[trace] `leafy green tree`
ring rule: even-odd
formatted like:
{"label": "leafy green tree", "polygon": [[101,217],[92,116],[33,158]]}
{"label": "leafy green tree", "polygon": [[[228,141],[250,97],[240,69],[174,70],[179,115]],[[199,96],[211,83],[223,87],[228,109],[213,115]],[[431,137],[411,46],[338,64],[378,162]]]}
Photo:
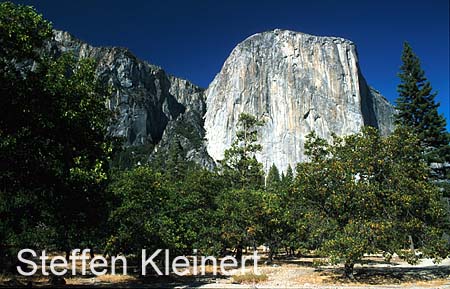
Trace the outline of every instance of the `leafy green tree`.
{"label": "leafy green tree", "polygon": [[436,93],[432,91],[432,86],[425,76],[425,74],[420,64],[420,60],[414,52],[409,44],[405,42],[403,47],[402,60],[403,64],[400,68],[400,72],[398,75],[401,81],[398,87],[399,96],[396,107],[398,111],[396,118],[397,124],[406,126],[411,129],[419,138],[426,154],[428,162],[441,162],[450,161],[450,148],[449,144],[450,138],[446,128],[446,122],[443,115],[439,115],[438,110],[439,104],[435,100]]}
{"label": "leafy green tree", "polygon": [[217,205],[217,215],[220,221],[221,235],[223,249],[230,248],[235,248],[236,253],[235,256],[239,261],[244,247],[249,246],[256,247],[259,243],[259,239],[261,230],[260,225],[260,221],[263,214],[261,206],[263,198],[263,191],[248,189],[231,189],[233,190],[224,191],[218,196],[216,201]]}
{"label": "leafy green tree", "polygon": [[225,150],[224,157],[222,161],[223,172],[224,176],[230,180],[232,187],[244,189],[245,188],[259,188],[263,187],[264,181],[264,173],[262,168],[262,164],[257,161],[255,154],[263,148],[258,143],[258,130],[264,123],[250,114],[243,113],[239,115],[238,130],[236,134],[236,138],[230,149]]}
{"label": "leafy green tree", "polygon": [[[12,255],[15,250],[25,247],[55,248],[65,250],[77,246],[91,246],[98,241],[100,224],[105,221],[106,213],[103,209],[108,196],[104,193],[108,174],[108,161],[113,148],[113,140],[106,135],[111,114],[105,105],[106,90],[97,82],[92,60],[78,61],[68,53],[54,60],[45,54],[45,45],[52,35],[51,25],[30,7],[5,2],[0,4],[0,105],[0,213],[2,217],[0,221],[0,256]],[[6,262],[1,262],[4,267]]]}
{"label": "leafy green tree", "polygon": [[268,258],[268,263],[272,262],[275,255],[282,246],[291,247],[293,243],[290,243],[292,235],[292,227],[289,226],[288,221],[285,217],[286,215],[286,201],[287,193],[278,182],[278,185],[274,185],[267,187],[265,191],[261,195],[261,215],[258,220],[260,230],[258,239],[262,245],[263,244],[269,247]]}
{"label": "leafy green tree", "polygon": [[109,222],[110,235],[105,251],[110,254],[122,253],[127,254],[135,254],[143,248],[151,249],[166,248],[171,250],[172,255],[183,254],[192,254],[192,249],[198,249],[208,254],[217,254],[220,250],[220,224],[216,214],[216,205],[217,189],[220,185],[221,180],[217,178],[215,174],[204,169],[194,168],[187,171],[185,179],[173,180],[172,176],[157,172],[148,166],[140,166],[133,169],[118,173],[110,186],[110,190],[115,197]]}
{"label": "leafy green tree", "polygon": [[[47,201],[52,204],[51,213],[55,217],[52,225],[55,229],[59,240],[58,248],[69,250],[83,244],[88,245],[96,238],[99,233],[98,229],[102,223],[97,222],[105,219],[108,213],[102,209],[108,197],[105,193],[108,178],[109,162],[113,149],[113,139],[108,136],[107,130],[111,117],[110,112],[105,105],[107,91],[96,81],[95,68],[95,63],[88,59],[77,61],[73,56],[66,54],[55,60],[47,72],[45,87],[49,95],[53,100],[55,112],[51,121],[53,136],[48,135],[47,140],[55,146],[51,152],[57,163],[56,175],[51,175],[50,182],[54,184],[57,194],[53,193]],[[86,231],[80,235],[80,230]]]}
{"label": "leafy green tree", "polygon": [[[188,199],[192,199],[190,206],[190,212],[186,214],[189,210],[182,208],[179,212],[179,218],[181,215],[185,219],[192,234],[183,234],[191,237],[185,242],[194,248],[200,250],[206,254],[219,254],[222,247],[221,245],[220,230],[222,220],[218,217],[216,200],[225,187],[224,181],[222,177],[214,172],[209,171],[205,169],[197,167],[191,167],[187,172],[184,180],[178,184],[177,193],[185,195]],[[182,199],[180,196],[178,199]]]}
{"label": "leafy green tree", "polygon": [[443,238],[444,231],[448,231],[448,216],[441,200],[441,194],[437,188],[428,181],[428,167],[422,158],[420,141],[405,129],[399,128],[390,136],[384,138],[373,128],[365,127],[361,133],[340,138],[336,137],[331,145],[311,134],[306,146],[308,155],[313,162],[299,164],[294,188],[298,193],[300,205],[306,209],[300,214],[303,220],[301,230],[316,242],[316,247],[324,254],[331,257],[332,262],[344,262],[346,276],[353,277],[353,267],[355,263],[360,262],[365,253],[383,253],[387,260],[395,253],[413,264],[421,253],[421,257],[444,258],[449,254],[449,244]]}
{"label": "leafy green tree", "polygon": [[171,200],[172,191],[160,173],[156,173],[147,166],[140,166],[128,171],[120,172],[115,177],[109,188],[114,197],[113,209],[110,216],[109,225],[112,231],[106,246],[106,252],[110,254],[125,253],[127,254],[140,252],[142,248],[152,249],[163,248],[177,237],[172,230],[175,226],[171,225],[172,221],[167,218],[165,205]]}

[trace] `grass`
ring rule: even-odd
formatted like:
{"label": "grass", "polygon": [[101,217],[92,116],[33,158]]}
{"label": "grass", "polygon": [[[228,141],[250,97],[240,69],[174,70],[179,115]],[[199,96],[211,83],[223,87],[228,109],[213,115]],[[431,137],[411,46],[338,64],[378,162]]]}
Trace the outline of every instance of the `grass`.
{"label": "grass", "polygon": [[233,282],[242,284],[257,283],[263,282],[268,280],[268,276],[265,274],[245,273],[246,274],[238,275],[234,275],[232,276]]}

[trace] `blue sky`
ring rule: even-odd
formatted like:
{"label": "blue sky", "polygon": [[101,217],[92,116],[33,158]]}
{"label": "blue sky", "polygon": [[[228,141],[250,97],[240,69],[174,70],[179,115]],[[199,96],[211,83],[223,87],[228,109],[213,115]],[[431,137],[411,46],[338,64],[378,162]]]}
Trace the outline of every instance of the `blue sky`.
{"label": "blue sky", "polygon": [[55,28],[68,31],[77,37],[96,46],[120,46],[129,48],[139,58],[162,67],[171,74],[188,79],[205,88],[218,72],[232,49],[240,42],[252,34],[277,28],[294,30],[316,35],[344,37],[356,42],[362,71],[369,84],[376,88],[392,102],[397,98],[398,71],[403,41],[408,41],[420,58],[427,77],[438,94],[437,99],[441,104],[440,111],[447,117],[447,128],[450,128],[449,75],[449,0],[408,1],[384,0],[371,1],[367,0],[315,0],[305,1],[271,0],[248,1],[240,0],[221,1],[205,0],[177,1],[173,0],[133,1],[100,1],[90,0],[64,1],[58,0],[32,1],[15,0],[16,3],[32,5],[48,19],[53,22]]}

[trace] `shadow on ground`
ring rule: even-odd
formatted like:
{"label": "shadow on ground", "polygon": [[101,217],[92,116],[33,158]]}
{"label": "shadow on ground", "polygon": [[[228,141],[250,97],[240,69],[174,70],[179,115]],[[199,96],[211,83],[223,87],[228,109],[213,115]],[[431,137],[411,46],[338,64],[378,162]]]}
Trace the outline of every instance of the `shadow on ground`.
{"label": "shadow on ground", "polygon": [[428,281],[438,279],[447,279],[450,275],[450,266],[429,266],[425,267],[369,267],[355,268],[354,273],[355,280],[350,280],[344,277],[343,268],[333,269],[322,269],[321,274],[330,276],[329,281],[332,283],[352,283],[354,282],[375,285],[395,284],[424,281]]}
{"label": "shadow on ground", "polygon": [[[46,280],[39,279],[30,281],[29,279],[12,277],[7,281],[0,284],[0,288],[172,288],[179,287],[184,289],[189,288],[197,288],[203,285],[214,283],[219,279],[227,278],[227,276],[208,274],[200,276],[186,276],[186,277],[174,275],[166,276],[152,276],[138,277],[131,281],[108,282],[96,281],[92,278],[88,276],[81,278],[78,277],[80,284],[76,284],[52,285]],[[70,284],[70,277],[66,279]]]}

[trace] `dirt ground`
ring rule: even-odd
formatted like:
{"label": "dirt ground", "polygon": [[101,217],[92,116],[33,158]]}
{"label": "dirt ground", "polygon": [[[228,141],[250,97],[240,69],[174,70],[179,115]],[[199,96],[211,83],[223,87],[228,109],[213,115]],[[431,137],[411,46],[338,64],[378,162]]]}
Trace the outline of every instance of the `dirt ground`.
{"label": "dirt ground", "polygon": [[[430,260],[426,259],[414,266],[395,258],[390,263],[386,263],[381,257],[371,256],[366,259],[363,265],[355,265],[355,280],[351,281],[342,277],[343,275],[342,266],[328,266],[316,267],[312,265],[318,261],[313,258],[293,258],[277,260],[272,265],[266,265],[262,263],[258,266],[260,273],[267,275],[267,280],[259,283],[235,284],[231,276],[212,276],[211,268],[207,268],[208,275],[204,276],[187,276],[181,277],[177,276],[155,277],[148,276],[144,278],[134,275],[105,275],[97,277],[93,275],[73,277],[66,277],[64,288],[181,288],[316,288],[324,289],[329,288],[346,288],[350,289],[367,288],[450,288],[450,259],[445,259],[439,264],[435,264]],[[26,277],[2,275],[0,279],[0,287],[10,287],[27,286],[46,288],[51,288],[48,282],[48,277],[41,276],[33,277]],[[234,275],[242,274],[240,269],[235,269]]]}

